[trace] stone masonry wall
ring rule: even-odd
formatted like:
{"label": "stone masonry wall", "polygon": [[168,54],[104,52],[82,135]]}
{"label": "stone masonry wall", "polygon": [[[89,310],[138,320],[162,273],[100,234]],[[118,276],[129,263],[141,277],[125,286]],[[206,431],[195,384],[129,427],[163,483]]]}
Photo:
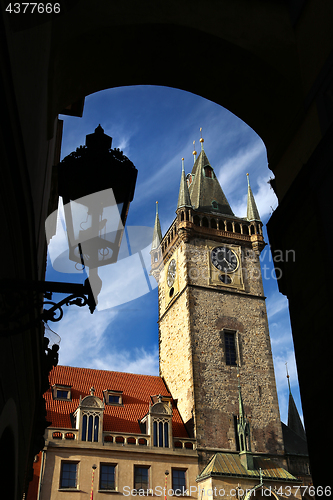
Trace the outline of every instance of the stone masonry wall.
{"label": "stone masonry wall", "polygon": [[166,307],[165,302],[165,283],[162,278],[160,285],[160,371],[174,397],[178,399],[178,407],[185,422],[189,422],[194,411],[195,435],[199,448],[236,450],[234,415],[238,415],[238,383],[236,366],[226,366],[223,328],[236,331],[241,389],[245,411],[250,421],[252,451],[276,454],[283,454],[283,442],[265,303],[258,255],[248,246],[242,249],[242,273],[244,286],[239,290],[224,286],[209,286],[209,249],[214,241],[194,239],[187,243],[182,243],[175,253],[179,283],[179,292]]}
{"label": "stone masonry wall", "polygon": [[172,257],[177,259],[177,271],[178,287],[179,291],[175,298],[169,303],[167,311],[165,305],[168,301],[168,288],[165,281],[165,276],[167,269],[168,263],[171,259],[165,264],[164,269],[161,273],[159,289],[159,308],[160,312],[159,333],[159,350],[160,374],[165,380],[174,398],[178,400],[177,404],[184,422],[188,430],[191,437],[193,436],[193,417],[194,399],[192,353],[192,347],[190,327],[189,292],[186,288],[186,259],[183,250],[185,245],[181,245],[175,252]]}

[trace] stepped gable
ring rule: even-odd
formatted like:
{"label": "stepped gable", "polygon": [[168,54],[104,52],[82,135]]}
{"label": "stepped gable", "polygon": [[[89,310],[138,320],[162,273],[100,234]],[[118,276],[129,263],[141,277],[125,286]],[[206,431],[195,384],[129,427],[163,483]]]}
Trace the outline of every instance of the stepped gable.
{"label": "stepped gable", "polygon": [[[67,428],[72,428],[71,416],[77,408],[81,399],[90,394],[90,387],[94,387],[95,391],[94,395],[103,400],[103,390],[122,391],[123,405],[119,406],[105,405],[103,423],[103,431],[142,433],[138,422],[148,413],[151,396],[158,395],[172,397],[161,377],[110,371],[62,366],[56,366],[50,373],[50,386],[57,385],[66,385],[71,386],[71,401],[54,400],[51,388],[43,395],[46,401],[47,419],[51,423],[50,427]],[[188,438],[188,433],[173,400],[173,409],[172,428],[173,436]]]}

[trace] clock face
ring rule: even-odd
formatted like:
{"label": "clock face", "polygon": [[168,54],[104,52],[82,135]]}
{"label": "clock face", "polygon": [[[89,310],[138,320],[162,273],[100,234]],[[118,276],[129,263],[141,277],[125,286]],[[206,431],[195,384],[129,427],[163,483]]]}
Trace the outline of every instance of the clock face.
{"label": "clock face", "polygon": [[172,287],[173,283],[174,283],[176,274],[176,262],[173,258],[169,264],[167,274],[167,285],[170,287],[168,288]]}
{"label": "clock face", "polygon": [[229,248],[223,246],[219,246],[214,248],[211,252],[211,260],[213,265],[219,270],[225,273],[229,273],[233,272],[237,269],[238,265],[238,260],[236,254]]}

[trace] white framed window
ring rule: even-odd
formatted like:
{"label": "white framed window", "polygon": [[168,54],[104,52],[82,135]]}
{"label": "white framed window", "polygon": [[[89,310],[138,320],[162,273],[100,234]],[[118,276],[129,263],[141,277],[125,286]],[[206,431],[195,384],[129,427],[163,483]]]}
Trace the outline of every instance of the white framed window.
{"label": "white framed window", "polygon": [[106,405],[113,405],[118,406],[123,404],[123,392],[121,391],[108,390],[104,390],[103,393],[104,397],[104,401]]}
{"label": "white framed window", "polygon": [[66,401],[66,400],[70,401],[71,399],[71,387],[72,386],[56,384],[52,386],[52,391],[53,399],[55,400],[59,400]]}

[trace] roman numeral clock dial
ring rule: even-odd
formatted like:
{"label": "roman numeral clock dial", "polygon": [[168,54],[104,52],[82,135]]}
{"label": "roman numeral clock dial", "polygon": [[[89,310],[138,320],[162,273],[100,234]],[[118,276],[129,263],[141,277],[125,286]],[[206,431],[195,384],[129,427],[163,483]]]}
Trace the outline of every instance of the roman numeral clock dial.
{"label": "roman numeral clock dial", "polygon": [[170,289],[174,283],[176,275],[176,262],[173,258],[169,264],[167,274],[167,284],[169,287]]}
{"label": "roman numeral clock dial", "polygon": [[219,246],[212,249],[211,254],[211,261],[215,268],[216,268],[223,273],[219,275],[219,279],[225,284],[232,284],[232,279],[228,274],[233,272],[237,270],[238,266],[238,259],[235,253],[229,248],[223,246]]}

